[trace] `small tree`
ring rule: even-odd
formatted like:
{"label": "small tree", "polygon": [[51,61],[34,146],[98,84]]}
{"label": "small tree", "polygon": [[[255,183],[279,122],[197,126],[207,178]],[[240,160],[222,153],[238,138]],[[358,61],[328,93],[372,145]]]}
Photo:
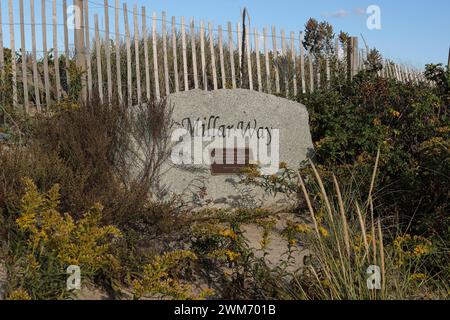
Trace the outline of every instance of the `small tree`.
{"label": "small tree", "polygon": [[365,61],[365,64],[368,70],[372,72],[377,72],[383,69],[382,60],[382,56],[378,50],[374,48],[369,51],[367,57],[367,61]]}
{"label": "small tree", "polygon": [[333,54],[334,50],[333,41],[335,35],[333,31],[333,27],[329,23],[324,21],[319,23],[316,19],[310,18],[305,26],[305,37],[303,43],[305,47],[309,49],[316,59]]}

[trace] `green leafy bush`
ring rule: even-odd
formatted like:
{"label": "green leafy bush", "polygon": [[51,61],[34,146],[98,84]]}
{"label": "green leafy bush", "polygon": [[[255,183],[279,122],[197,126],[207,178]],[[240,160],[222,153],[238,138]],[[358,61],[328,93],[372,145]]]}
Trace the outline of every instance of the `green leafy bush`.
{"label": "green leafy bush", "polygon": [[[406,226],[410,225],[415,232],[449,237],[449,213],[450,165],[450,122],[448,116],[448,80],[440,80],[434,88],[425,84],[401,83],[376,76],[375,72],[360,72],[353,82],[327,90],[299,96],[299,100],[307,106],[311,117],[311,128],[316,151],[315,158],[319,166],[347,178],[350,182],[356,172],[367,179],[370,175],[370,166],[379,147],[381,151],[379,182],[383,187],[375,196],[381,204],[376,213],[384,215],[394,215]],[[435,67],[429,66],[427,72],[433,74],[431,79],[442,78],[446,73]],[[367,192],[368,183],[362,183],[360,192]]]}

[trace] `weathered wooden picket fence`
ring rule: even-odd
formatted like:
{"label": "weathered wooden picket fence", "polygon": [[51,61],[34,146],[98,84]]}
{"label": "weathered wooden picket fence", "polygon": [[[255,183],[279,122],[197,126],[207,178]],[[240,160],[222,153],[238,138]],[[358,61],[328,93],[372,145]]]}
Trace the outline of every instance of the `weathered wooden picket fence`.
{"label": "weathered wooden picket fence", "polygon": [[[127,3],[120,4],[118,0],[105,0],[101,3],[89,0],[74,0],[71,8],[75,8],[75,30],[72,44],[69,36],[68,5],[67,0],[41,0],[40,23],[36,23],[35,0],[19,0],[20,51],[16,49],[16,21],[12,0],[8,0],[9,21],[3,24],[1,12],[6,6],[4,0],[0,4],[0,59],[2,95],[0,102],[11,101],[15,108],[23,107],[27,112],[31,109],[39,111],[77,91],[84,100],[97,93],[102,102],[117,98],[122,102],[132,105],[153,98],[157,99],[174,92],[193,89],[214,90],[222,88],[243,88],[281,95],[294,96],[301,92],[311,92],[318,88],[329,85],[333,77],[338,77],[340,67],[349,78],[364,68],[366,50],[358,50],[358,38],[351,38],[344,53],[340,43],[336,40],[335,52],[323,61],[318,61],[303,45],[303,32],[279,32],[275,26],[270,29],[264,28],[261,33],[257,28],[250,29],[243,23],[228,23],[225,30],[221,25],[216,27],[209,22],[173,18],[169,19],[164,11],[159,17],[156,12],[149,16],[145,7],[139,8],[135,5],[130,9]],[[423,74],[386,60],[380,76],[393,77],[401,81],[423,81]],[[104,7],[101,27],[98,14],[94,14],[94,22],[90,10],[92,5]],[[36,29],[42,30],[42,52],[37,51]],[[9,26],[10,46],[4,46],[3,26]],[[60,51],[58,40],[62,30],[64,41],[64,49]],[[51,25],[53,36],[50,50],[48,41],[48,29]],[[31,30],[31,51],[24,35]],[[30,22],[24,21],[24,10],[30,13]],[[51,5],[52,17],[47,17],[47,5]],[[113,11],[114,29],[109,18]],[[62,11],[63,22],[57,21]]]}

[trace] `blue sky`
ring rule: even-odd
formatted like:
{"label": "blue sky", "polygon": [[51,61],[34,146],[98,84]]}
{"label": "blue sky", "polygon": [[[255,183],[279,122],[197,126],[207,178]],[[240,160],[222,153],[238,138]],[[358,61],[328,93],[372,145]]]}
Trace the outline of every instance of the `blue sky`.
{"label": "blue sky", "polygon": [[[161,11],[166,11],[168,16],[185,17],[193,17],[198,21],[202,20],[210,21],[216,26],[221,23],[225,27],[228,21],[239,22],[240,8],[247,7],[251,17],[252,26],[261,30],[265,26],[275,25],[279,30],[284,29],[288,32],[303,30],[305,23],[309,17],[328,21],[335,27],[335,31],[343,30],[355,36],[363,36],[369,46],[378,48],[384,56],[400,62],[421,68],[427,63],[447,63],[450,41],[449,35],[450,27],[450,1],[446,0],[413,1],[401,0],[299,0],[151,0],[127,1],[130,10],[135,3],[140,7],[145,5],[149,16],[153,10],[160,16]],[[364,10],[371,5],[378,5],[381,10],[381,30],[369,30],[366,26],[367,15]],[[6,0],[1,0],[4,47],[9,47],[8,9]],[[91,26],[93,26],[93,14],[97,13],[103,17],[103,0],[90,0]],[[14,22],[19,23],[19,0],[14,0]],[[47,7],[47,23],[51,22],[52,0],[45,0]],[[29,0],[24,0],[25,8],[25,21],[30,22]],[[31,48],[30,26],[26,26],[27,48]],[[15,26],[16,48],[20,47],[19,26]],[[62,0],[58,0],[58,21],[62,21]],[[35,0],[36,13],[41,10],[41,0]],[[63,34],[60,28],[58,38],[62,48]],[[111,31],[113,30],[114,12],[111,8]],[[39,26],[37,30],[38,43],[42,36]],[[36,22],[41,23],[41,14],[36,14]],[[48,38],[51,43],[51,27],[48,26]],[[109,0],[110,5],[115,5],[115,0]],[[100,30],[104,19],[100,18]],[[69,5],[74,0],[68,0]]]}

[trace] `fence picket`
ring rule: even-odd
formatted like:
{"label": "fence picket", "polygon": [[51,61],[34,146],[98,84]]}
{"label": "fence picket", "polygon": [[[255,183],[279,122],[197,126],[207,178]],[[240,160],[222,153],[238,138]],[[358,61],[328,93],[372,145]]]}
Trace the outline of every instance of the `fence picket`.
{"label": "fence picket", "polygon": [[235,63],[234,54],[234,47],[232,31],[232,23],[230,22],[228,22],[228,38],[229,44],[230,64],[232,81],[232,88],[235,89],[236,89],[237,85],[236,84]]}
{"label": "fence picket", "polygon": [[394,63],[395,72],[397,81],[401,81],[401,77],[399,69],[397,64]]}
{"label": "fence picket", "polygon": [[27,114],[29,111],[29,101],[28,90],[27,67],[27,58],[25,38],[24,19],[24,7],[23,0],[19,1],[20,18],[20,22],[21,44],[21,49],[22,71],[22,81],[23,85],[24,105],[24,109]]}
{"label": "fence picket", "polygon": [[183,15],[181,18],[181,26],[182,46],[183,67],[184,81],[184,85],[185,91],[189,90],[188,68],[187,57],[187,49],[186,38],[185,23],[185,19]]}
{"label": "fence picket", "polygon": [[321,79],[320,68],[321,68],[320,64],[320,60],[318,59],[316,59],[316,69],[317,67],[316,73],[317,71],[316,76],[317,80],[316,84],[318,89],[322,88],[321,87]]}
{"label": "fence picket", "polygon": [[191,42],[192,58],[193,70],[194,88],[197,89],[199,88],[198,77],[197,56],[196,42],[196,38],[195,23],[193,17],[190,24]]}
{"label": "fence picket", "polygon": [[116,56],[116,61],[117,85],[119,104],[123,103],[122,85],[121,70],[121,64],[120,47],[120,43],[119,22],[119,0],[116,0],[115,17],[115,24]]}
{"label": "fence picket", "polygon": [[213,36],[212,25],[210,21],[208,24],[209,39],[210,41],[211,61],[211,66],[212,70],[213,82],[214,90],[217,90],[218,88],[217,74],[216,67],[215,49],[214,46],[214,38]]}
{"label": "fence picket", "polygon": [[137,97],[137,101],[138,105],[140,105],[142,101],[141,83],[140,66],[139,42],[139,32],[138,13],[138,9],[137,5],[134,5],[133,9],[134,31],[135,56],[136,79]]}
{"label": "fence picket", "polygon": [[146,94],[146,98],[148,102],[151,98],[151,91],[150,74],[149,57],[148,38],[147,25],[146,21],[147,19],[146,14],[146,10],[145,6],[141,6],[142,20],[142,34],[144,49],[144,58],[145,74]]}
{"label": "fence picket", "polygon": [[251,56],[252,54],[250,46],[250,30],[247,28],[245,28],[245,34],[246,32],[245,38],[245,42],[247,54],[247,62],[248,66],[247,67],[249,84],[249,88],[250,90],[254,90],[253,80],[252,69],[252,65]]}
{"label": "fence picket", "polygon": [[340,50],[339,37],[336,37],[335,42],[335,53],[337,62],[339,62],[339,52]]}
{"label": "fence picket", "polygon": [[338,77],[339,63],[340,59],[339,55],[340,51],[340,46],[339,37],[336,37],[335,42],[335,56],[336,58],[334,68],[335,66],[335,71],[333,75],[333,76],[336,80]]}
{"label": "fence picket", "polygon": [[243,60],[242,53],[243,50],[242,45],[242,40],[240,23],[237,23],[237,38],[238,48],[239,62],[239,66],[240,80],[242,84],[242,58]]}
{"label": "fence picket", "polygon": [[272,90],[271,85],[270,58],[268,44],[268,35],[266,26],[263,30],[264,44],[265,59],[266,77],[266,82],[267,90],[266,88],[267,93],[271,93]]}
{"label": "fence picket", "polygon": [[221,72],[222,84],[222,88],[226,88],[226,78],[225,63],[224,59],[223,42],[223,32],[222,27],[220,24],[218,28],[219,42],[219,53]]}
{"label": "fence picket", "polygon": [[68,86],[69,88],[70,86],[70,74],[69,67],[70,69],[69,50],[69,45],[68,26],[67,5],[67,0],[63,0],[63,9],[64,29],[64,40],[65,58],[66,78],[66,82]]}
{"label": "fence picket", "polygon": [[167,35],[166,16],[166,12],[162,11],[162,30],[163,50],[163,54],[164,72],[165,88],[166,96],[170,94],[170,83],[169,70],[168,61],[167,40]]}
{"label": "fence picket", "polygon": [[91,60],[90,36],[89,14],[89,1],[86,1],[84,5],[85,15],[85,23],[86,29],[85,27],[86,49],[86,55],[87,59],[86,68],[88,87],[88,94],[90,98],[91,98],[93,94],[92,89],[93,91],[92,69]]}
{"label": "fence picket", "polygon": [[314,92],[314,70],[313,66],[312,55],[310,50],[308,50],[308,59],[309,67],[310,85],[310,93]]}
{"label": "fence picket", "polygon": [[[85,36],[84,13],[84,3],[90,0],[73,0],[73,7],[75,10],[74,14],[75,26],[73,34],[74,34],[74,44],[75,60],[77,68],[83,71],[82,73],[78,75],[81,81],[81,87],[79,99],[81,101],[86,102],[88,94],[87,89],[87,83],[86,74],[83,72],[86,70],[86,55]],[[44,2],[47,0],[43,0],[43,4]]]}
{"label": "fence picket", "polygon": [[[104,10],[105,18],[104,16],[105,26],[105,45],[106,65],[107,79],[108,99],[110,103],[111,101],[113,93],[113,92],[111,65],[110,35],[109,16],[109,5],[108,0],[104,0]],[[89,42],[89,38],[87,38],[85,43]]]}
{"label": "fence picket", "polygon": [[131,54],[131,47],[130,30],[129,26],[128,13],[127,4],[123,3],[124,20],[125,28],[126,45],[127,65],[127,96],[128,106],[131,107],[132,105],[132,100],[133,96],[132,91],[132,75]]}
{"label": "fence picket", "polygon": [[153,27],[152,32],[153,52],[154,72],[155,93],[157,101],[158,99],[159,101],[161,96],[160,94],[159,73],[158,67],[157,36],[157,29],[156,31],[157,25],[157,16],[156,12],[153,12]]}
{"label": "fence picket", "polygon": [[177,50],[177,46],[176,41],[177,43],[176,26],[176,19],[173,15],[172,18],[172,38],[173,58],[174,73],[175,87],[175,92],[178,93],[179,91],[179,80],[178,67]]}
{"label": "fence picket", "polygon": [[258,91],[261,92],[262,92],[263,88],[262,87],[261,66],[260,58],[259,39],[259,34],[257,28],[256,29],[255,27],[254,32],[255,49],[256,59],[257,76],[258,84]]}
{"label": "fence picket", "polygon": [[207,75],[206,65],[205,46],[205,28],[204,23],[205,22],[201,21],[200,28],[201,55],[202,69],[202,78],[204,90],[208,90]]}
{"label": "fence picket", "polygon": [[56,0],[53,0],[52,10],[53,28],[53,41],[54,63],[55,74],[56,88],[56,93],[57,101],[59,102],[61,98],[61,83],[60,76],[59,55],[58,47],[57,16],[57,11]]}
{"label": "fence picket", "polygon": [[299,42],[300,48],[300,65],[301,79],[302,93],[305,94],[306,92],[306,88],[305,69],[305,49],[303,43],[303,32],[300,32]]}
{"label": "fence picket", "polygon": [[281,29],[282,46],[283,70],[285,86],[285,94],[287,98],[289,95],[289,86],[287,74],[287,58],[288,54],[287,51],[287,47],[285,31]]}
{"label": "fence picket", "polygon": [[326,75],[327,87],[329,87],[330,86],[331,74],[329,60],[328,56],[326,59]]}
{"label": "fence picket", "polygon": [[95,31],[96,54],[97,67],[97,71],[98,91],[100,102],[102,103],[104,102],[103,89],[102,64],[101,66],[101,48],[99,32],[98,16],[97,13],[94,17]]}
{"label": "fence picket", "polygon": [[353,57],[352,70],[352,77],[354,77],[358,72],[359,53],[358,44],[358,38],[356,37],[352,37],[352,53]]}
{"label": "fence picket", "polygon": [[292,31],[290,36],[291,46],[291,58],[293,66],[293,93],[295,97],[296,97],[298,93],[297,80],[297,73],[296,58],[295,39],[295,33],[293,32]]}
{"label": "fence picket", "polygon": [[38,112],[41,112],[40,91],[39,88],[39,76],[37,66],[37,59],[36,42],[35,13],[35,9],[34,0],[30,0],[31,27],[32,47],[32,54],[33,76],[33,81],[35,96],[36,107]]}
{"label": "fence picket", "polygon": [[47,34],[46,13],[46,0],[42,0],[41,2],[42,14],[42,35],[43,43],[44,65],[44,82],[45,86],[46,100],[47,108],[49,107],[51,102],[50,89],[49,71],[48,60],[47,38]]}
{"label": "fence picket", "polygon": [[16,60],[15,37],[14,25],[13,7],[12,0],[9,0],[8,4],[9,4],[9,16],[10,38],[10,46],[12,57],[12,77],[13,103],[13,107],[16,109],[18,106],[17,80],[17,71]]}
{"label": "fence picket", "polygon": [[276,30],[275,26],[272,26],[272,33],[273,53],[273,57],[275,74],[276,92],[278,95],[280,92],[280,80],[278,64],[278,53],[276,35]]}

